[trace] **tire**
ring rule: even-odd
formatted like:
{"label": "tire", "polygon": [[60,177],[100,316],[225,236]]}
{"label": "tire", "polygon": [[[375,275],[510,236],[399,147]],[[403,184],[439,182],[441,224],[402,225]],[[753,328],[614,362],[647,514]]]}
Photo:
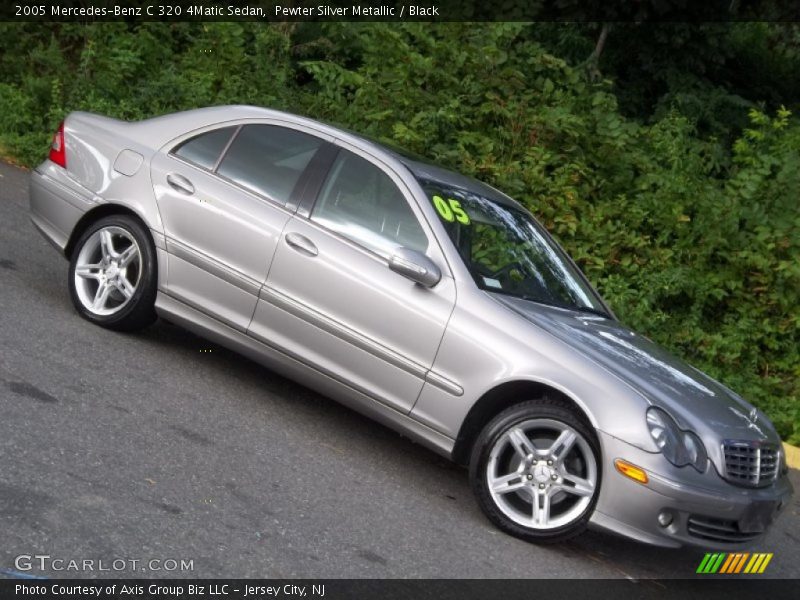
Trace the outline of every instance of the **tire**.
{"label": "tire", "polygon": [[154,308],[157,284],[157,266],[153,242],[147,229],[136,219],[127,215],[114,215],[100,219],[87,228],[79,238],[71,257],[68,280],[71,299],[78,313],[87,320],[103,327],[119,331],[134,331],[142,329],[155,321],[156,315]]}
{"label": "tire", "polygon": [[541,543],[561,542],[578,535],[584,531],[594,509],[600,489],[602,471],[598,443],[593,428],[566,403],[554,398],[546,397],[517,404],[501,412],[483,428],[473,447],[470,462],[470,483],[482,511],[502,531],[530,542]]}

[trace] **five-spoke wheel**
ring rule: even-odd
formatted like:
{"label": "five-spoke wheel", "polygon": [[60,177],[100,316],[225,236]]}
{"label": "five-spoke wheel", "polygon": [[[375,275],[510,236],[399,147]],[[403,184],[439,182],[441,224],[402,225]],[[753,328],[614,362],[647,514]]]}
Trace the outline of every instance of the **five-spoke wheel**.
{"label": "five-spoke wheel", "polygon": [[600,483],[596,442],[590,427],[567,405],[561,401],[545,398],[518,404],[502,412],[485,427],[473,449],[471,468],[471,482],[483,510],[501,529],[519,537],[533,541],[559,541],[580,533],[585,527],[595,502]]}
{"label": "five-spoke wheel", "polygon": [[154,251],[148,232],[137,220],[125,215],[115,215],[97,221],[82,234],[75,246],[70,265],[70,289],[73,302],[81,315],[90,320],[104,326],[120,330],[133,330],[146,326],[154,320],[155,314],[153,309],[156,287],[156,271]]}
{"label": "five-spoke wheel", "polygon": [[108,226],[94,232],[85,242],[79,251],[74,272],[74,283],[79,299],[84,307],[97,315],[110,315],[123,309],[133,296],[139,283],[141,274],[141,251],[133,236],[120,227]]}

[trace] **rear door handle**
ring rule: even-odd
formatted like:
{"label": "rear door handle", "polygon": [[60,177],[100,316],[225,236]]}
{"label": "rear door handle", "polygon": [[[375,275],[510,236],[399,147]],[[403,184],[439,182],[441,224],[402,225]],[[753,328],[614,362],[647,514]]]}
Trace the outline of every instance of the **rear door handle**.
{"label": "rear door handle", "polygon": [[318,250],[315,244],[306,237],[298,233],[293,232],[285,234],[285,241],[292,248],[310,256],[318,256]]}
{"label": "rear door handle", "polygon": [[174,189],[180,193],[187,195],[192,195],[195,191],[193,184],[186,178],[181,175],[174,173],[169,173],[166,178],[167,183]]}

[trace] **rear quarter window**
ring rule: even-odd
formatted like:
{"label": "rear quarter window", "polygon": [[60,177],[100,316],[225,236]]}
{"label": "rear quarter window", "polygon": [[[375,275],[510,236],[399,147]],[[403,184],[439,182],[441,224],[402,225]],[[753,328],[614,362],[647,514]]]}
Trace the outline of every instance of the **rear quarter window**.
{"label": "rear quarter window", "polygon": [[188,140],[182,143],[173,149],[172,153],[177,156],[194,164],[210,170],[214,168],[221,154],[237,127],[231,126],[203,133]]}

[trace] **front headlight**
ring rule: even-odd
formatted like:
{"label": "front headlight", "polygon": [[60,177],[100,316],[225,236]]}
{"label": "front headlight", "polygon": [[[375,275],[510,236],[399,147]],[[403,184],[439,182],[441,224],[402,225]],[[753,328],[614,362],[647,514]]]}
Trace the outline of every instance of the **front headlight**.
{"label": "front headlight", "polygon": [[669,462],[676,466],[680,467],[690,464],[701,473],[705,471],[707,463],[707,452],[702,442],[697,435],[689,431],[684,431],[680,429],[675,421],[664,411],[658,408],[650,407],[646,414],[647,423],[650,434],[661,452]]}

